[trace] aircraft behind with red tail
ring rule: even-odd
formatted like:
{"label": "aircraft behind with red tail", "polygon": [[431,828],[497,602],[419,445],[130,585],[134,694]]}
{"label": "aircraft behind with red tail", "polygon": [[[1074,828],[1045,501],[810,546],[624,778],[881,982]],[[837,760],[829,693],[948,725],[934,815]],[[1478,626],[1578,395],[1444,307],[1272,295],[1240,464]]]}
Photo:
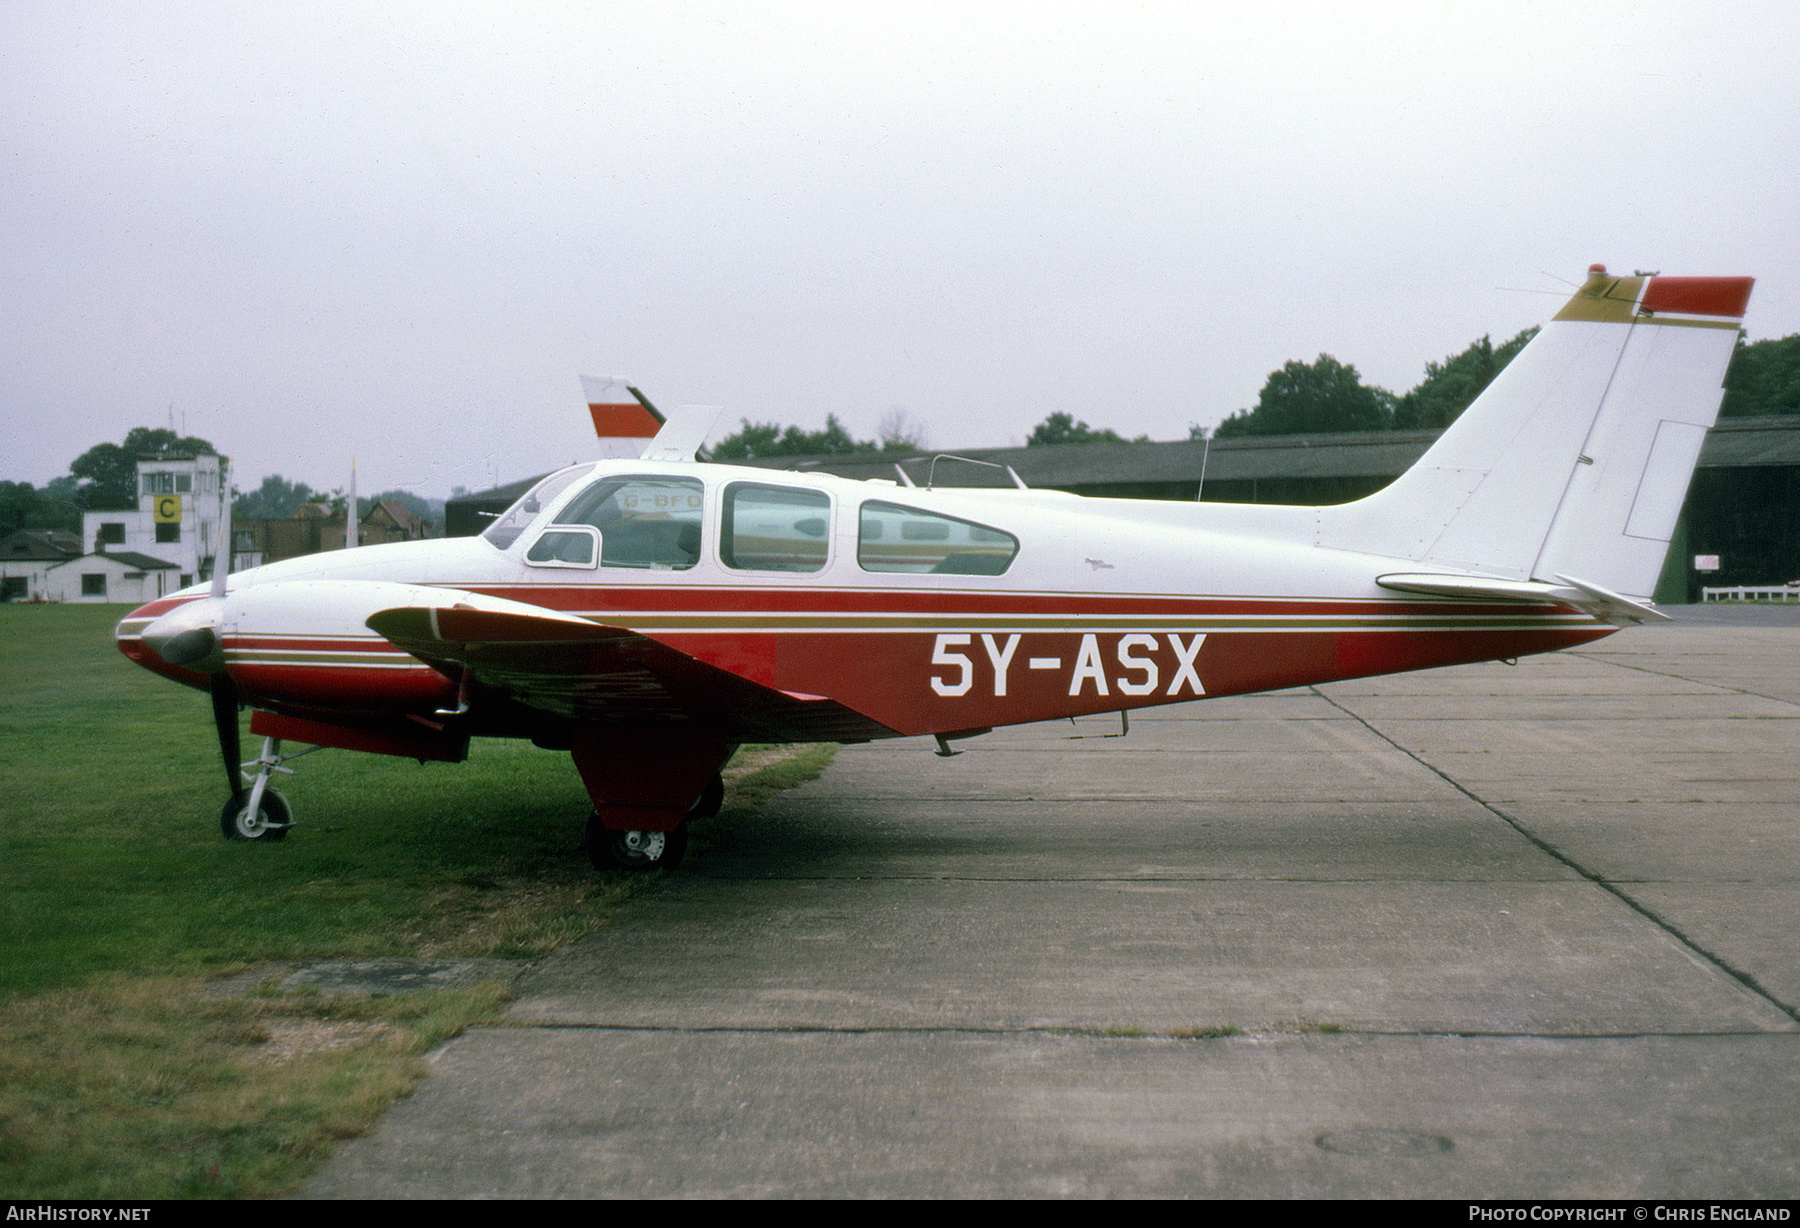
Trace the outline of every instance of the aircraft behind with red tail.
{"label": "aircraft behind with red tail", "polygon": [[[285,741],[433,760],[462,760],[472,737],[520,737],[570,754],[593,802],[587,846],[598,867],[653,868],[680,860],[689,816],[718,808],[721,769],[739,744],[935,736],[939,746],[1001,726],[1554,651],[1661,617],[1650,602],[1751,291],[1750,277],[1613,276],[1597,265],[1567,303],[1410,470],[1378,493],[1346,505],[1310,507],[1085,498],[1053,491],[930,488],[695,461],[717,410],[660,413],[620,382],[589,384],[588,399],[601,434],[649,441],[635,458],[575,465],[542,479],[480,536],[366,547],[268,564],[149,603],[118,624],[121,651],[150,670],[209,692],[231,789],[220,823],[234,839],[281,839],[292,823],[290,806],[268,785]],[[264,751],[240,773],[239,708]]]}

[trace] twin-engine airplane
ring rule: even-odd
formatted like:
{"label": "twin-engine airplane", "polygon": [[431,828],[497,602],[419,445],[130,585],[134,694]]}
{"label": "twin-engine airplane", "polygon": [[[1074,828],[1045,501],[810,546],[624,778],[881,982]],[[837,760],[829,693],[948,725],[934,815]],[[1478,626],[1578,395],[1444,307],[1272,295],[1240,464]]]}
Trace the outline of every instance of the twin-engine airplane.
{"label": "twin-engine airplane", "polygon": [[[1661,616],[1648,605],[1750,296],[1750,277],[1613,276],[1597,265],[1568,303],[1409,471],[1377,494],[1342,506],[1305,507],[1083,498],[1053,491],[941,489],[694,462],[715,414],[659,421],[619,392],[589,393],[602,435],[655,435],[640,459],[576,465],[543,479],[478,537],[376,546],[267,564],[145,605],[118,624],[120,649],[148,669],[210,693],[231,788],[221,826],[234,839],[281,839],[291,809],[268,785],[284,740],[432,760],[462,760],[471,736],[523,737],[570,753],[592,800],[589,851],[597,867],[673,866],[685,849],[687,816],[718,807],[721,769],[738,744],[936,735],[940,744],[999,726],[1553,651]],[[239,774],[238,708],[266,741],[251,778]]]}

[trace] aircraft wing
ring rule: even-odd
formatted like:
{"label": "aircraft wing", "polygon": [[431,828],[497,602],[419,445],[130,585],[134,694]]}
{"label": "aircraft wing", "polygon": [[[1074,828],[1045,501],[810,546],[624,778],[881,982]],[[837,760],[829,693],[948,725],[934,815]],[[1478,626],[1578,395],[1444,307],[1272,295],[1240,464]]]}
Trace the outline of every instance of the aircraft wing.
{"label": "aircraft wing", "polygon": [[695,724],[720,729],[733,741],[860,741],[894,734],[892,730],[828,698],[785,692],[756,683],[626,628],[605,625],[548,610],[532,613],[446,606],[388,608],[367,618],[367,625],[395,645],[451,677],[465,677],[524,706],[585,724]]}

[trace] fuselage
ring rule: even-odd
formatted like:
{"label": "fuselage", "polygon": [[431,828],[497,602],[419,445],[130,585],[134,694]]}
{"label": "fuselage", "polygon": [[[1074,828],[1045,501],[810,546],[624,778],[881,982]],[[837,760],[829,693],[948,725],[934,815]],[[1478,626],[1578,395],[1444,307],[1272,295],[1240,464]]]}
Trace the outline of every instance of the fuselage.
{"label": "fuselage", "polygon": [[[249,706],[330,721],[375,714],[439,721],[459,706],[459,680],[416,659],[367,626],[369,617],[395,607],[494,601],[541,609],[632,632],[761,687],[793,697],[826,697],[867,719],[857,736],[945,733],[1555,650],[1607,635],[1614,627],[1562,604],[1435,599],[1394,594],[1375,582],[1408,562],[1316,545],[1305,532],[1308,509],[1085,499],[1052,491],[936,490],[742,467],[622,461],[572,467],[545,480],[479,537],[373,546],[288,560],[230,576],[222,599],[197,586],[140,608],[118,624],[120,649],[141,665],[200,688],[207,673],[160,655],[180,606],[213,601],[220,663]],[[615,690],[582,709],[579,684],[543,705],[561,720],[592,719]],[[476,731],[508,734],[506,717],[490,715]]]}

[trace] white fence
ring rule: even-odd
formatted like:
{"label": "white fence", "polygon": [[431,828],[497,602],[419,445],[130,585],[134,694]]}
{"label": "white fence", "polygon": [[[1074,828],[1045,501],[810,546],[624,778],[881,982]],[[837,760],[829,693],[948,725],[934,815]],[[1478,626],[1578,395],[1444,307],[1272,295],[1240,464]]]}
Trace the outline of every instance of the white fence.
{"label": "white fence", "polygon": [[1743,600],[1757,600],[1791,602],[1800,600],[1800,587],[1776,586],[1772,587],[1750,587],[1720,588],[1706,587],[1702,589],[1703,602]]}

